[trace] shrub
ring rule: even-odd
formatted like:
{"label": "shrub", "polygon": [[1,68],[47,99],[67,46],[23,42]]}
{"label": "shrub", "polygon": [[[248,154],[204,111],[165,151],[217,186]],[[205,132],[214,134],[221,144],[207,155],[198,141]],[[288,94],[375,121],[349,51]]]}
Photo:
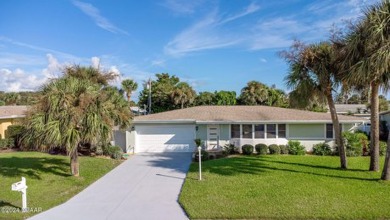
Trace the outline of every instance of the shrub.
{"label": "shrub", "polygon": [[279,146],[275,144],[271,144],[270,146],[269,144],[269,148],[268,146],[270,154],[280,154],[281,152],[281,150]]}
{"label": "shrub", "polygon": [[305,155],[306,151],[305,152],[305,147],[301,145],[302,144],[298,141],[293,141],[291,140],[288,142],[289,154],[296,155]]}
{"label": "shrub", "polygon": [[236,153],[236,149],[234,144],[227,144],[223,147],[223,151],[224,155],[229,155],[234,154]]}
{"label": "shrub", "polygon": [[380,140],[379,147],[380,147],[379,150],[380,156],[385,156],[386,154],[387,146],[387,142],[381,141]]}
{"label": "shrub", "polygon": [[255,147],[257,154],[262,155],[266,155],[268,150],[268,149],[267,145],[260,143],[261,144],[256,144]]}
{"label": "shrub", "polygon": [[368,145],[368,139],[366,135],[361,133],[343,132],[342,135],[343,136],[346,149],[346,155],[349,156],[359,156],[363,155],[363,149],[367,147]]}
{"label": "shrub", "polygon": [[[121,159],[123,154],[123,151],[121,147],[117,146],[113,146],[109,144],[109,145],[102,146],[103,154],[107,156],[109,156],[114,159]],[[97,150],[98,152],[98,149]]]}
{"label": "shrub", "polygon": [[251,155],[253,153],[253,149],[254,150],[252,145],[246,144],[247,145],[243,145],[242,148],[242,153],[245,155]]}
{"label": "shrub", "polygon": [[328,144],[324,143],[318,143],[313,146],[313,154],[318,155],[325,156],[332,155],[332,150],[330,146]]}
{"label": "shrub", "polygon": [[286,145],[279,145],[280,150],[281,154],[288,154],[289,150],[288,151],[288,146]]}
{"label": "shrub", "polygon": [[[203,150],[201,150],[201,160],[204,161],[208,160],[209,158],[209,153],[207,151]],[[197,150],[194,157],[194,160],[197,162],[199,162],[199,153]]]}
{"label": "shrub", "polygon": [[4,139],[0,139],[0,149],[8,149],[14,147],[14,139],[10,138],[6,138]]}

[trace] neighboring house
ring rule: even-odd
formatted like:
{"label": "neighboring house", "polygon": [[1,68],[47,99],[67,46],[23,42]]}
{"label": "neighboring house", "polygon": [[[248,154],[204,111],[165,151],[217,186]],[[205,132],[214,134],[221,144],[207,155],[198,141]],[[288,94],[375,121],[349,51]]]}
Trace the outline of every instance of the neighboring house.
{"label": "neighboring house", "polygon": [[390,127],[390,110],[388,111],[386,111],[379,113],[379,120],[381,121],[385,121],[388,127],[389,125]]}
{"label": "neighboring house", "polygon": [[[227,144],[233,144],[239,147],[245,144],[250,144],[254,145],[259,143],[272,144],[287,144],[288,140],[298,140],[305,146],[308,151],[312,150],[312,145],[322,142],[333,144],[334,139],[333,128],[330,114],[282,108],[263,106],[199,106],[195,107],[135,117],[131,128],[123,135],[126,140],[119,141],[126,143],[124,147],[128,152],[131,148],[135,153],[144,152],[174,152],[193,151],[195,148],[194,139],[199,138],[204,142],[204,146],[208,149],[213,149],[218,148]],[[339,118],[343,131],[352,130],[364,121],[360,118],[340,115]]]}
{"label": "neighboring house", "polygon": [[26,116],[26,114],[28,107],[26,106],[0,106],[0,132],[1,138],[5,138],[6,134],[6,129],[7,131],[8,126],[12,125],[16,123]]}
{"label": "neighboring house", "polygon": [[144,115],[147,113],[146,110],[141,108],[137,106],[133,106],[131,107],[130,108],[130,109],[135,116]]}
{"label": "neighboring house", "polygon": [[370,117],[370,111],[365,104],[335,104],[335,106],[337,114],[342,115],[352,115],[357,117],[361,117],[365,119],[369,119]]}

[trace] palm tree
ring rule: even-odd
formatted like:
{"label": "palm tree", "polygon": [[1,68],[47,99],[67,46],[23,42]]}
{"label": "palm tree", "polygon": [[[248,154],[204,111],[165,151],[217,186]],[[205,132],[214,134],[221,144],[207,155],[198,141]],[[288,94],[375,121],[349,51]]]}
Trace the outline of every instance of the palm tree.
{"label": "palm tree", "polygon": [[347,169],[347,163],[343,140],[342,139],[340,126],[333,99],[333,89],[337,87],[340,82],[336,76],[338,71],[334,54],[335,52],[333,46],[327,42],[322,42],[318,44],[313,44],[306,46],[299,42],[295,42],[292,47],[291,51],[282,53],[281,56],[284,57],[290,66],[290,73],[285,78],[286,83],[289,88],[293,90],[295,96],[308,103],[312,100],[325,98],[327,100],[335,134],[335,141],[340,153],[340,163],[342,169]]}
{"label": "palm tree", "polygon": [[383,0],[383,1],[368,8],[364,13],[364,17],[351,27],[350,31],[341,42],[343,51],[344,59],[343,65],[345,69],[345,75],[344,80],[353,85],[370,85],[371,91],[370,99],[371,107],[371,124],[370,153],[371,157],[369,171],[379,171],[379,101],[378,97],[380,88],[386,91],[389,89],[390,77],[389,73],[390,71],[390,0]]}
{"label": "palm tree", "polygon": [[138,84],[134,81],[131,79],[125,79],[127,80],[123,80],[121,84],[122,84],[122,88],[126,93],[127,100],[130,104],[132,92],[137,90],[138,86]]}
{"label": "palm tree", "polygon": [[181,82],[177,84],[171,94],[172,101],[173,101],[175,105],[181,104],[180,105],[181,109],[183,109],[186,104],[187,106],[193,103],[195,99],[196,96],[196,92],[190,87],[188,83],[182,82]]}
{"label": "palm tree", "polygon": [[268,87],[265,85],[257,81],[251,81],[247,83],[247,85],[241,91],[241,93],[239,99],[241,103],[241,104],[248,105],[258,105],[265,104],[269,94],[268,93]]}
{"label": "palm tree", "polygon": [[19,93],[13,92],[8,92],[10,93],[5,93],[4,102],[5,100],[6,105],[16,105],[18,101],[21,97]]}
{"label": "palm tree", "polygon": [[[55,147],[60,147],[65,148],[70,158],[71,173],[75,176],[79,175],[78,149],[85,144],[97,145],[98,144],[105,145],[110,141],[112,133],[113,126],[118,125],[124,128],[129,125],[131,118],[131,113],[128,104],[119,93],[117,89],[94,82],[84,78],[79,78],[66,73],[62,78],[55,79],[42,87],[41,92],[41,96],[37,102],[32,108],[27,117],[26,131],[23,136],[24,143],[45,150]],[[106,74],[98,73],[102,75]]]}

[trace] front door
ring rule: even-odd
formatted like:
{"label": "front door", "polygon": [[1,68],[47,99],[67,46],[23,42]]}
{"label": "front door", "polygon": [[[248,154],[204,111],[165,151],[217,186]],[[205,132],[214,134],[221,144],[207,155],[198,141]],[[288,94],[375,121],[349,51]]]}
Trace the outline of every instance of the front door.
{"label": "front door", "polygon": [[208,150],[217,149],[219,144],[219,125],[208,125],[207,128],[207,138],[208,136],[207,144],[207,148]]}

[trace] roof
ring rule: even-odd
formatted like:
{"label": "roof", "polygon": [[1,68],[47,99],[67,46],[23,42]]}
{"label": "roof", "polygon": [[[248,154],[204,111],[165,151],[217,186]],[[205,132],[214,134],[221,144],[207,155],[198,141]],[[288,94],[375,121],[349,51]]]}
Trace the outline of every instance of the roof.
{"label": "roof", "polygon": [[385,111],[378,113],[381,115],[386,115],[390,113],[390,110],[386,111]]}
{"label": "roof", "polygon": [[[331,122],[331,115],[328,113],[320,113],[301,110],[264,106],[197,106],[190,108],[175,110],[159,113],[135,117],[133,122],[136,124],[139,123],[150,123],[157,122],[155,123],[195,122],[217,122],[221,123],[242,122],[299,122]],[[361,118],[350,116],[338,115],[340,122],[362,122],[366,120]]]}
{"label": "roof", "polygon": [[0,119],[12,118],[16,118],[25,117],[28,109],[28,106],[0,106]]}
{"label": "roof", "polygon": [[364,104],[335,104],[336,112],[339,113],[358,113],[359,111],[360,109],[360,113],[364,113],[362,112],[367,111],[367,106]]}

